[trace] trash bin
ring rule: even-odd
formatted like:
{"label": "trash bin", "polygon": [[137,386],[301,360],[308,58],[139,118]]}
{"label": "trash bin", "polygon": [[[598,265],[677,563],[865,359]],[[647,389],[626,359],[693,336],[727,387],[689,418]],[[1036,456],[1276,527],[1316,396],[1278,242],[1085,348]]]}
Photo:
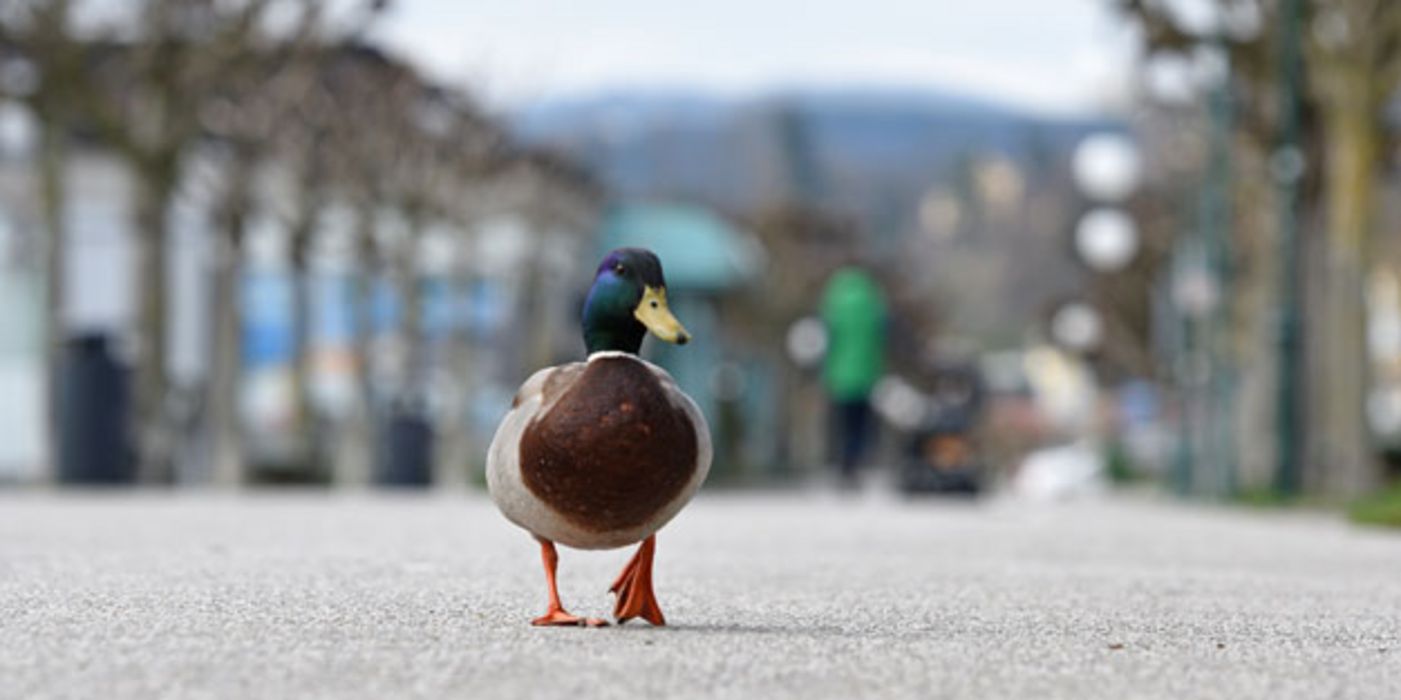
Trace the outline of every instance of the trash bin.
{"label": "trash bin", "polygon": [[434,438],[431,422],[425,410],[408,404],[399,404],[390,409],[381,443],[379,464],[376,475],[376,483],[386,486],[403,487],[425,487],[431,485]]}
{"label": "trash bin", "polygon": [[135,481],[136,472],[128,438],[130,423],[130,382],[128,369],[113,357],[111,338],[104,334],[91,333],[75,336],[66,342],[60,369],[58,480],[64,484],[99,485],[131,484]]}

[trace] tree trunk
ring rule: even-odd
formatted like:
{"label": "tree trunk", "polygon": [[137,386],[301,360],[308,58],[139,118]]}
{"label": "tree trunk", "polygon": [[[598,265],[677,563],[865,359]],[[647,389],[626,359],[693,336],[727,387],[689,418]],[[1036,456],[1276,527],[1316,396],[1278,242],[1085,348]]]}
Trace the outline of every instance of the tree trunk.
{"label": "tree trunk", "polygon": [[[1235,281],[1235,311],[1238,321],[1233,354],[1240,378],[1234,425],[1240,426],[1240,437],[1235,440],[1236,462],[1239,466],[1239,486],[1242,493],[1263,492],[1271,487],[1276,465],[1276,441],[1265,438],[1275,431],[1277,386],[1280,361],[1274,312],[1278,279],[1281,273],[1279,256],[1271,254],[1277,241],[1270,235],[1279,222],[1271,216],[1269,179],[1254,174],[1263,172],[1265,167],[1257,152],[1252,151],[1249,165],[1242,166],[1242,176],[1236,180],[1240,204],[1236,219],[1242,248],[1238,259],[1251,263],[1238,266]],[[1257,440],[1246,436],[1263,436]]]}
{"label": "tree trunk", "polygon": [[1314,321],[1315,337],[1325,368],[1313,395],[1321,412],[1311,485],[1330,495],[1345,497],[1359,495],[1377,484],[1379,473],[1371,443],[1365,409],[1369,384],[1369,359],[1366,347],[1366,310],[1363,296],[1367,254],[1374,220],[1378,151],[1376,109],[1364,71],[1337,76],[1334,95],[1325,105],[1327,196],[1327,239],[1321,313]]}
{"label": "tree trunk", "polygon": [[[536,369],[551,364],[553,348],[552,328],[549,303],[546,298],[546,273],[542,254],[528,255],[522,269],[522,291],[518,314],[524,323],[517,328],[519,347],[526,349],[515,359],[518,365],[514,368],[521,377],[526,377]],[[542,226],[532,226],[527,233],[530,242],[529,249],[541,251],[548,242]]]}
{"label": "tree trunk", "polygon": [[253,163],[244,156],[229,168],[228,190],[219,212],[216,263],[213,280],[213,343],[207,399],[213,481],[220,486],[232,487],[242,484],[246,478],[241,412],[243,323],[241,286],[243,269],[243,242],[245,237],[247,216],[252,206],[250,189]]}
{"label": "tree trunk", "polygon": [[398,299],[400,366],[395,369],[395,378],[399,383],[399,392],[402,397],[418,399],[425,388],[427,379],[424,359],[426,343],[423,330],[422,311],[423,295],[415,268],[417,246],[419,239],[418,230],[416,224],[404,243],[404,249],[397,255],[394,274],[396,293]]}
{"label": "tree trunk", "polygon": [[301,454],[307,465],[321,472],[318,426],[318,417],[310,400],[311,364],[311,321],[315,312],[312,303],[312,290],[313,280],[309,262],[309,252],[314,224],[311,216],[306,216],[294,224],[291,234],[292,295],[291,321],[294,353],[291,386],[294,429]]}
{"label": "tree trunk", "polygon": [[240,283],[242,276],[242,218],[241,214],[217,240],[218,251],[213,280],[213,341],[207,404],[211,444],[212,478],[219,486],[239,486],[246,479],[241,415],[242,325]]}
{"label": "tree trunk", "polygon": [[59,423],[60,362],[64,351],[66,298],[65,294],[67,246],[66,215],[66,170],[67,148],[65,127],[52,118],[42,119],[41,146],[39,167],[42,213],[47,236],[46,257],[46,303],[44,307],[44,382],[45,452],[48,465],[47,473],[50,479],[57,480],[60,444]]}
{"label": "tree trunk", "polygon": [[369,482],[373,467],[376,425],[372,379],[372,344],[374,333],[374,303],[376,272],[378,268],[378,256],[375,238],[374,207],[366,206],[360,211],[356,235],[358,243],[358,263],[352,281],[352,310],[355,326],[352,350],[356,375],[356,403],[339,431],[334,479],[339,485],[361,485]]}
{"label": "tree trunk", "polygon": [[167,280],[168,212],[175,185],[175,167],[156,166],[139,174],[139,191],[135,217],[138,258],[134,283],[137,287],[137,348],[135,424],[134,435],[138,450],[140,479],[148,483],[169,483],[172,478],[173,437],[166,408],[168,387],[167,348]]}
{"label": "tree trunk", "polygon": [[[471,329],[468,323],[462,321],[460,326],[451,329],[449,339],[450,346],[448,352],[451,377],[455,380],[450,408],[445,419],[439,421],[443,447],[438,451],[434,482],[452,488],[461,486],[484,459],[477,451],[469,431],[475,383],[475,368],[473,360]],[[457,269],[451,278],[452,294],[456,303],[471,298],[473,291],[473,276],[468,269]]]}

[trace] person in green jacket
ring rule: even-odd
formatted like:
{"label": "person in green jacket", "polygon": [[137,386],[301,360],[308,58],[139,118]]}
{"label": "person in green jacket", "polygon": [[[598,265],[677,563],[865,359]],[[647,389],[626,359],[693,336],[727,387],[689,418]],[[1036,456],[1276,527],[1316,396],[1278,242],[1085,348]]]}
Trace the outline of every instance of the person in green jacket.
{"label": "person in green jacket", "polygon": [[857,469],[865,452],[872,429],[870,395],[884,370],[888,316],[884,294],[870,274],[858,267],[850,266],[838,269],[827,282],[821,301],[821,315],[827,331],[827,349],[823,370],[823,383],[831,402],[838,465],[843,482],[849,486],[855,483]]}

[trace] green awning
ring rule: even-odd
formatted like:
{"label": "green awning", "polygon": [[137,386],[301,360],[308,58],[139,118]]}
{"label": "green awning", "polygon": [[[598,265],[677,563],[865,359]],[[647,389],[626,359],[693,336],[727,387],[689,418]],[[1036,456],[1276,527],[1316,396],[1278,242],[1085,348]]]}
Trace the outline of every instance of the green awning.
{"label": "green awning", "polygon": [[763,250],[752,236],[735,228],[711,211],[697,206],[665,204],[632,204],[615,206],[604,220],[599,238],[600,254],[620,247],[638,247],[650,249],[661,259],[669,288],[696,291],[719,291],[740,285],[753,278],[763,265]]}

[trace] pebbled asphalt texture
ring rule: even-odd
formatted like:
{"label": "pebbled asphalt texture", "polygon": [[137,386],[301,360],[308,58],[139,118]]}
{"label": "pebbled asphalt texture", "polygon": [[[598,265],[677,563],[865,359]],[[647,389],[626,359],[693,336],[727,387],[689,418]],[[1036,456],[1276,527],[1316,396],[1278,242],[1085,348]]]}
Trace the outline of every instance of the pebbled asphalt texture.
{"label": "pebbled asphalt texture", "polygon": [[[1236,510],[1145,500],[1115,500],[1036,506],[1006,501],[971,503],[865,495],[705,493],[658,536],[656,583],[670,627],[531,628],[527,620],[543,612],[545,591],[535,542],[502,519],[481,494],[372,495],[270,494],[65,494],[0,492],[0,698],[687,698],[1401,698],[1401,534],[1355,528],[1328,515]],[[606,588],[631,553],[560,550],[564,604],[577,614],[606,615],[612,608]]]}

